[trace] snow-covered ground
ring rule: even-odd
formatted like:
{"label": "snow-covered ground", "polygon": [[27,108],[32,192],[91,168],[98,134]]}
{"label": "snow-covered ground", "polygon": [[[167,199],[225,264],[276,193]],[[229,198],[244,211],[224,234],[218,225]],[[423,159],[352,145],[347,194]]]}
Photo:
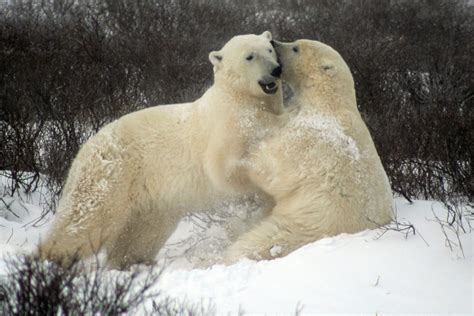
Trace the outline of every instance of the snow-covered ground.
{"label": "snow-covered ground", "polygon": [[[218,314],[237,314],[240,308],[247,314],[294,314],[296,310],[302,310],[302,314],[357,313],[372,314],[414,313],[457,314],[473,315],[474,310],[473,231],[460,235],[464,254],[458,246],[451,250],[446,245],[446,237],[434,217],[444,218],[447,212],[440,203],[428,201],[417,201],[410,205],[403,199],[395,199],[398,221],[414,225],[417,234],[381,229],[323,239],[308,245],[281,259],[259,262],[244,260],[232,266],[215,265],[207,269],[195,269],[205,256],[217,256],[228,243],[225,225],[230,223],[225,220],[209,225],[188,218],[183,221],[160,256],[173,259],[155,288],[170,296],[185,299],[191,303],[212,302]],[[41,235],[47,231],[49,216],[37,221],[42,212],[40,193],[26,197],[2,198],[14,212],[7,211],[4,205],[0,203],[0,275],[7,273],[2,259],[8,254],[28,253],[33,250]],[[224,210],[245,214],[245,209],[253,207],[247,203],[223,205]],[[448,237],[457,242],[456,236],[448,231]]]}
{"label": "snow-covered ground", "polygon": [[432,208],[439,216],[445,212],[439,203],[418,201],[411,205],[397,198],[398,217],[413,223],[418,235],[410,235],[405,239],[405,235],[394,231],[388,231],[380,238],[381,230],[367,231],[352,235],[342,235],[331,238],[326,238],[306,246],[284,258],[263,262],[243,261],[231,267],[215,266],[208,270],[173,271],[164,275],[162,286],[172,296],[184,296],[197,301],[203,296],[211,298],[215,303],[219,312],[236,311],[239,305],[248,313],[289,313],[295,311],[297,305],[302,306],[304,313],[457,313],[473,314],[473,233],[461,235],[466,258],[458,251],[451,252],[445,245],[445,240],[438,224],[433,221]]}

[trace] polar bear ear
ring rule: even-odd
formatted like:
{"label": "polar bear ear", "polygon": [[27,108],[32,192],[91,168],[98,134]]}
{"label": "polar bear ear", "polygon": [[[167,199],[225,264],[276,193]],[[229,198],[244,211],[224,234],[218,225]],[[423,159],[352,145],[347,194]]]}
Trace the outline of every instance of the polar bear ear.
{"label": "polar bear ear", "polygon": [[217,51],[212,51],[209,55],[209,59],[211,63],[215,66],[217,66],[222,61],[223,57],[221,52]]}
{"label": "polar bear ear", "polygon": [[323,72],[330,76],[334,76],[336,74],[337,70],[335,65],[331,62],[324,62],[320,67]]}
{"label": "polar bear ear", "polygon": [[262,36],[268,39],[268,40],[272,40],[272,35],[270,31],[266,31],[262,33],[261,36]]}

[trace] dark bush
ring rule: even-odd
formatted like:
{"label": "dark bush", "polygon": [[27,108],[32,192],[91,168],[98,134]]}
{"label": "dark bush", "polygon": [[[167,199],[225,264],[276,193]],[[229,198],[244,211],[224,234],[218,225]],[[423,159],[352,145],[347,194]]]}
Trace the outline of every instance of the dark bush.
{"label": "dark bush", "polygon": [[[41,261],[32,257],[24,256],[10,259],[7,263],[8,273],[6,279],[0,280],[0,314],[5,315],[117,315],[130,314],[139,309],[145,300],[152,299],[158,296],[151,289],[160,276],[151,272],[143,274],[134,271],[127,274],[113,274],[98,266],[92,270],[77,260],[64,267],[51,263]],[[86,267],[90,270],[87,273]]]}
{"label": "dark bush", "polygon": [[327,1],[304,0],[239,2],[234,1],[84,0],[54,0],[46,1],[24,0],[2,5],[0,21],[0,170],[9,170],[12,181],[9,194],[21,187],[33,191],[41,174],[47,175],[52,188],[60,188],[72,159],[83,142],[105,124],[130,111],[158,104],[188,101],[197,98],[212,82],[212,71],[207,59],[208,52],[218,48],[233,35],[244,33],[259,33],[269,28],[279,40],[310,38],[324,41],[342,53],[353,71],[359,107],[371,131],[394,191],[408,198],[435,198],[447,202],[474,201],[474,181],[472,168],[474,153],[473,73],[472,68],[474,19],[474,6],[467,0],[367,1],[363,0]]}
{"label": "dark bush", "polygon": [[66,266],[61,266],[50,262],[46,262],[30,256],[12,257],[5,262],[7,266],[7,275],[0,279],[0,314],[12,316],[19,315],[23,316],[70,315],[133,315],[138,312],[144,315],[215,315],[215,310],[211,303],[190,304],[183,300],[179,300],[163,296],[156,287],[162,273],[153,270],[141,271],[137,270],[128,272],[109,271],[98,264],[89,265],[76,259]]}

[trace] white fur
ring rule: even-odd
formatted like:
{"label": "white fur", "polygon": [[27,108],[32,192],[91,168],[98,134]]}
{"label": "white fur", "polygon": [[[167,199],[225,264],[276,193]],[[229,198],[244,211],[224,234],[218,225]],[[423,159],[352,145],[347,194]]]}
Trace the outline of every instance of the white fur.
{"label": "white fur", "polygon": [[[285,255],[303,245],[321,238],[342,233],[353,233],[387,223],[392,219],[392,195],[388,180],[368,130],[357,109],[353,80],[349,69],[338,53],[328,46],[314,41],[301,40],[276,47],[283,66],[283,78],[292,86],[295,96],[291,104],[294,109],[293,117],[288,125],[277,135],[268,140],[263,141],[248,163],[252,169],[251,178],[261,189],[275,199],[276,205],[269,215],[235,242],[227,252],[227,263],[231,263],[243,257],[258,259],[269,259]],[[296,46],[299,52],[293,51]]]}
{"label": "white fur", "polygon": [[[277,64],[275,54],[269,41],[271,34],[266,32],[261,35],[245,35],[233,37],[219,52],[212,52],[209,57],[214,66],[214,85],[199,99],[192,103],[156,106],[126,115],[103,128],[83,146],[72,164],[50,233],[39,248],[39,255],[55,260],[66,262],[74,255],[85,258],[105,246],[109,263],[112,268],[127,268],[130,264],[152,261],[163,244],[174,230],[185,211],[210,208],[217,202],[234,195],[258,190],[251,185],[241,162],[249,151],[281,124],[283,109],[281,91],[273,95],[265,94],[257,82],[262,78],[267,78]],[[251,62],[245,58],[250,54],[254,54]]]}

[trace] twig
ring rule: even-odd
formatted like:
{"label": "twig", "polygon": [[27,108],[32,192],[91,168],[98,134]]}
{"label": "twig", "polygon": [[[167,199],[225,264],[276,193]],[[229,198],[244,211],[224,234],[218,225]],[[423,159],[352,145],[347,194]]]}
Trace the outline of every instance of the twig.
{"label": "twig", "polygon": [[13,214],[13,215],[19,219],[20,219],[20,216],[15,213],[11,208],[11,206],[14,202],[14,201],[13,199],[10,203],[4,202],[6,201],[2,198],[0,198],[0,200],[4,205],[7,211],[8,211]]}
{"label": "twig", "polygon": [[378,286],[380,279],[380,275],[378,275],[377,279],[374,285],[372,286],[377,287]]}
{"label": "twig", "polygon": [[[434,210],[433,206],[431,206],[431,209],[436,222],[440,225],[441,230],[443,233],[445,237],[445,241],[447,246],[449,247],[451,251],[454,251],[454,248],[457,247],[459,248],[464,259],[465,255],[462,243],[460,237],[460,226],[458,225],[455,226],[451,224],[447,220],[443,220],[439,218]],[[447,232],[449,230],[456,235],[457,243],[450,238]]]}
{"label": "twig", "polygon": [[11,229],[11,233],[6,243],[8,244],[10,241],[14,233],[14,231],[12,227]]}

